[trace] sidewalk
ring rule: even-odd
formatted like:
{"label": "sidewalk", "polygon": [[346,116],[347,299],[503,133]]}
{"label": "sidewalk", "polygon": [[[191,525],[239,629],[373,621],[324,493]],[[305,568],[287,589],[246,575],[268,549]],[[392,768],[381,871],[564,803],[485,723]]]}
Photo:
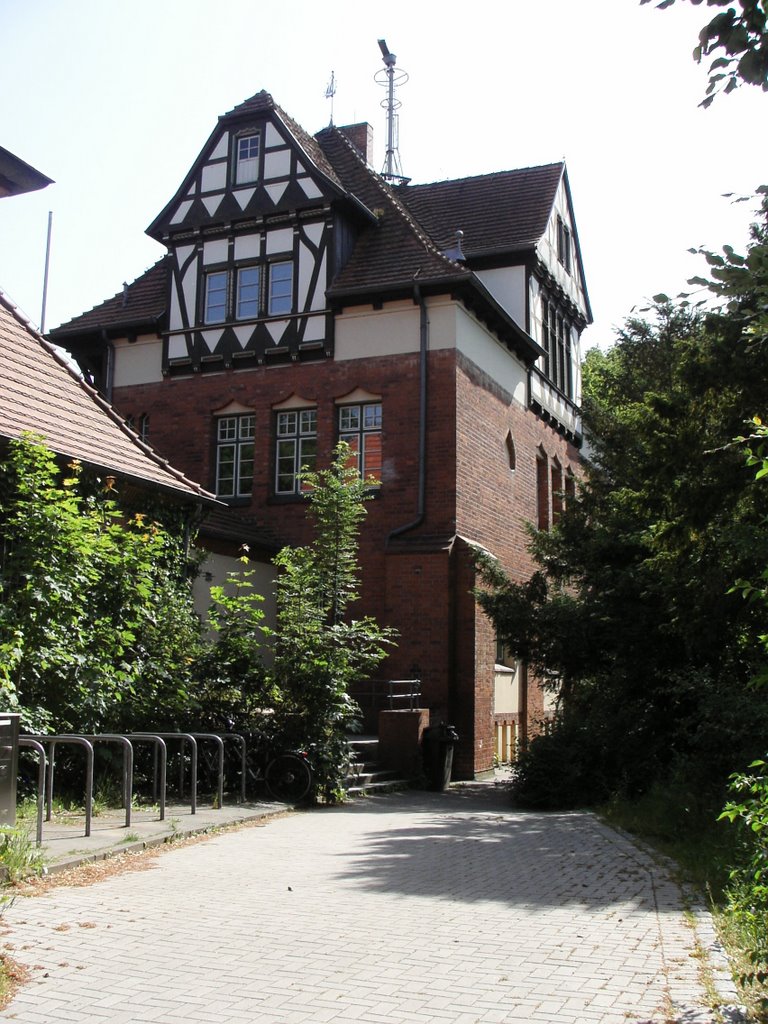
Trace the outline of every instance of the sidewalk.
{"label": "sidewalk", "polygon": [[[14,902],[0,920],[4,951],[28,970],[28,978],[0,1018],[18,1024],[489,1024],[709,1024],[739,1021],[733,989],[718,953],[710,915],[681,891],[664,864],[589,813],[522,813],[511,808],[504,788],[490,783],[455,784],[448,793],[406,792],[360,799],[347,805],[273,817],[263,828],[232,829],[156,857],[135,859],[143,869],[109,875],[82,888],[70,883]],[[105,829],[92,839],[100,851],[113,850],[121,829]],[[137,821],[131,826],[148,841],[161,836],[156,823]],[[243,816],[280,811],[279,804],[243,809]],[[229,819],[228,808],[205,812],[205,822]],[[177,829],[198,826],[189,814]]]}

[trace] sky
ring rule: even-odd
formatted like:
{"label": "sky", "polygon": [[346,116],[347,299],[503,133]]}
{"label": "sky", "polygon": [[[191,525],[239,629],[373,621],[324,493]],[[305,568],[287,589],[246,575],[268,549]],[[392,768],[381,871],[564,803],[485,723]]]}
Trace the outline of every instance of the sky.
{"label": "sky", "polygon": [[584,346],[608,346],[623,321],[659,291],[674,295],[706,267],[688,248],[729,244],[743,252],[753,203],[733,204],[723,193],[750,194],[768,178],[767,98],[756,87],[744,87],[701,110],[707,72],[690,58],[699,30],[712,12],[681,1],[663,12],[634,0],[429,0],[401,4],[367,3],[362,0],[216,0],[0,0],[0,33],[2,37],[0,144],[56,181],[45,190],[0,201],[0,287],[36,324],[40,324],[48,213],[54,213],[45,329],[53,328],[117,293],[163,255],[163,248],[143,233],[177,189],[216,124],[217,117],[263,88],[311,134],[328,125],[332,113],[325,89],[333,71],[337,86],[332,119],[339,125],[368,120],[373,125],[376,169],[382,169],[386,138],[384,90],[373,78],[383,66],[377,40],[383,37],[410,79],[401,87],[399,146],[402,171],[419,184],[566,159],[594,323],[584,335]]}

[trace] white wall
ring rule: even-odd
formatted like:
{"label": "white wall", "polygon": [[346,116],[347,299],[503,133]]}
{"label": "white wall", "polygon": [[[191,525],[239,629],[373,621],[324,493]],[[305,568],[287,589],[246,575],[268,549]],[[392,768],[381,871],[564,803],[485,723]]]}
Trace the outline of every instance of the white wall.
{"label": "white wall", "polygon": [[526,272],[524,266],[514,267],[497,268],[478,271],[477,276],[497,300],[523,330],[527,330],[526,317],[526,303],[525,286]]}
{"label": "white wall", "polygon": [[134,342],[130,342],[126,339],[119,339],[114,342],[114,375],[113,384],[117,387],[158,382],[162,380],[162,341],[157,335],[142,335]]}

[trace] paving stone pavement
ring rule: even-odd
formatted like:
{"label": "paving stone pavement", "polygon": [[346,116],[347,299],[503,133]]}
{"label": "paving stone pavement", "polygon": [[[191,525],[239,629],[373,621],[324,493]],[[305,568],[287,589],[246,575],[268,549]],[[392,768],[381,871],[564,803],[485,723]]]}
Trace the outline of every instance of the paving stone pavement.
{"label": "paving stone pavement", "polygon": [[[684,915],[681,893],[663,868],[630,841],[586,813],[540,814],[513,811],[499,787],[472,783],[441,794],[411,792],[359,800],[340,808],[301,812],[163,853],[149,861],[149,869],[116,875],[86,887],[59,887],[37,896],[17,899],[1,920],[5,950],[30,969],[30,978],[0,1017],[21,1024],[236,1022],[374,1024],[500,1024],[524,1021],[593,1024],[646,1021],[692,1024],[716,1019],[707,1006],[696,939],[706,948],[714,939],[707,913]],[[718,971],[724,1003],[734,995]]]}

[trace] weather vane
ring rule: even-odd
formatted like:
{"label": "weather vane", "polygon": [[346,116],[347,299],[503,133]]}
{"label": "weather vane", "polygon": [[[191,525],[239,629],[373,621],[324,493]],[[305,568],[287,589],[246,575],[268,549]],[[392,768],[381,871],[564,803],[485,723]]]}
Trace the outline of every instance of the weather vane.
{"label": "weather vane", "polygon": [[336,91],[337,84],[336,86],[335,72],[332,70],[330,80],[326,88],[325,97],[330,100],[330,118],[329,125],[333,126],[333,108],[334,98]]}

